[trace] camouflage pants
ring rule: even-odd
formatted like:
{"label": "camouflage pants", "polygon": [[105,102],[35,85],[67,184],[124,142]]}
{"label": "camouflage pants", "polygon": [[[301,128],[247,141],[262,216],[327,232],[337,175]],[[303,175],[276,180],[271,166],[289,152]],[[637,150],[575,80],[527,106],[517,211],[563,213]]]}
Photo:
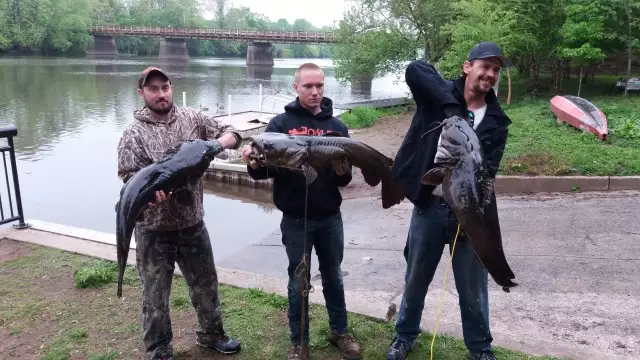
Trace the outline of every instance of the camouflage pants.
{"label": "camouflage pants", "polygon": [[173,336],[169,311],[169,304],[173,273],[177,263],[189,288],[191,302],[197,313],[197,325],[196,334],[200,343],[209,344],[224,334],[218,290],[218,282],[209,235],[205,223],[202,221],[192,227],[172,232],[141,231],[136,228],[135,238],[137,249],[136,254],[137,266],[142,285],[141,321],[144,334],[143,339],[147,354],[152,357],[158,355],[171,355],[173,350],[170,344]]}

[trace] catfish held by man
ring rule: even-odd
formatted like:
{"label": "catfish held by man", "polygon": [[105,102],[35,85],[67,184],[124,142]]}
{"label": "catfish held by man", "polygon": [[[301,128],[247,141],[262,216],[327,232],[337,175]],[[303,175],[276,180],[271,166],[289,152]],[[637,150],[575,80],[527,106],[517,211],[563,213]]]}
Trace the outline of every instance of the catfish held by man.
{"label": "catfish held by man", "polygon": [[283,168],[299,171],[305,175],[308,184],[314,183],[320,170],[331,165],[333,161],[338,160],[342,162],[345,167],[352,165],[360,168],[365,181],[370,186],[374,187],[381,183],[381,197],[383,209],[387,209],[402,202],[404,198],[404,194],[399,184],[392,180],[391,171],[393,160],[372,147],[354,139],[345,137],[339,131],[332,131],[319,136],[293,135],[271,132],[266,132],[250,137],[252,151],[249,157],[259,162],[262,166],[273,165]]}
{"label": "catfish held by man", "polygon": [[443,120],[440,144],[434,160],[436,166],[427,172],[422,178],[421,182],[426,185],[441,185],[443,196],[456,215],[461,228],[470,240],[478,260],[505,292],[509,292],[509,288],[517,286],[512,280],[515,276],[506,259],[503,248],[493,181],[483,163],[482,147],[474,131],[466,120],[458,116],[454,116]]}

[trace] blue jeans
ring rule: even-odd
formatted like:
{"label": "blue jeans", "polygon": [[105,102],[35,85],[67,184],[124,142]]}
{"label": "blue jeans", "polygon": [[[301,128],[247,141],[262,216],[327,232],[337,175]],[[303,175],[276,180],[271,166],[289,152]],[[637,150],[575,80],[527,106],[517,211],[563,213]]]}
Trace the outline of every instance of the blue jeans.
{"label": "blue jeans", "polygon": [[[457,220],[455,214],[442,197],[435,197],[427,209],[414,208],[408,233],[404,254],[407,265],[405,277],[405,287],[396,325],[396,332],[399,339],[413,345],[420,331],[419,327],[428,287],[432,280],[446,243],[451,249],[457,230]],[[490,331],[488,297],[487,287],[488,283],[488,271],[478,263],[470,243],[464,236],[458,236],[452,263],[452,269],[459,298],[464,341],[467,348],[472,351],[487,351],[491,349],[492,337]]]}
{"label": "blue jeans", "polygon": [[[347,314],[341,268],[343,258],[344,242],[343,224],[340,212],[326,218],[307,220],[307,243],[306,247],[309,267],[311,263],[311,250],[313,246],[318,259],[322,282],[323,292],[328,313],[329,325],[332,331],[339,334],[347,332]],[[282,242],[285,247],[289,263],[288,268],[289,281],[288,286],[288,317],[291,334],[290,339],[292,344],[300,344],[301,338],[301,299],[299,281],[296,275],[296,270],[300,263],[304,248],[304,218],[295,218],[284,215],[281,224]],[[305,343],[309,343],[308,305],[305,310],[306,325],[304,331]],[[307,280],[310,282],[310,275]]]}

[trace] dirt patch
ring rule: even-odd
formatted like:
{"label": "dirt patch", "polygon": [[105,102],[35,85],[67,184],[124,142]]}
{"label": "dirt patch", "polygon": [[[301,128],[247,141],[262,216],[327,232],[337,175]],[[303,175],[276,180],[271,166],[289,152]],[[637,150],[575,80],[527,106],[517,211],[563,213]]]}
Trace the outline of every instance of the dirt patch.
{"label": "dirt patch", "polygon": [[505,175],[528,175],[532,176],[545,175],[555,175],[559,176],[580,175],[577,171],[570,171],[568,163],[549,154],[539,153],[527,154],[517,156],[512,158],[504,159],[501,173]]}
{"label": "dirt patch", "polygon": [[[355,139],[363,142],[373,147],[382,153],[392,158],[394,158],[402,142],[411,122],[414,112],[407,112],[402,114],[389,116],[382,118],[371,127],[362,129],[356,129],[350,130],[350,136]],[[375,187],[371,187],[365,183],[362,174],[358,168],[353,168],[353,179],[351,183],[341,191],[344,199],[350,199],[362,197],[380,197],[380,185]]]}
{"label": "dirt patch", "polygon": [[32,249],[25,244],[10,239],[2,238],[0,241],[0,262],[2,262],[16,258],[29,255],[32,253]]}
{"label": "dirt patch", "polygon": [[22,360],[33,359],[33,355],[37,350],[37,344],[41,342],[40,337],[33,328],[25,329],[9,329],[4,327],[0,327],[0,353],[12,359]]}

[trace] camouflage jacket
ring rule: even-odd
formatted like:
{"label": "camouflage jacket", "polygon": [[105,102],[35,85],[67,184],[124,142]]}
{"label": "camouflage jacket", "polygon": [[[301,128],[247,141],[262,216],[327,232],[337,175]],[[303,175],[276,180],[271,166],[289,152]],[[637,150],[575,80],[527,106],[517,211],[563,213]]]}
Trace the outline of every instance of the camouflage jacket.
{"label": "camouflage jacket", "polygon": [[[240,146],[242,139],[240,135],[232,126],[223,124],[194,109],[174,106],[167,121],[159,120],[151,116],[149,110],[145,107],[134,111],[134,121],[125,128],[117,149],[118,155],[118,177],[125,182],[137,171],[159,160],[162,156],[163,152],[184,140],[201,139],[205,140],[219,137],[227,133],[232,133],[236,136],[237,144],[236,149]],[[181,229],[194,225],[204,217],[203,200],[203,181],[201,178],[197,183],[188,185],[183,188],[174,191],[171,197],[165,201],[155,206],[145,210],[137,226],[144,230],[168,231]]]}

